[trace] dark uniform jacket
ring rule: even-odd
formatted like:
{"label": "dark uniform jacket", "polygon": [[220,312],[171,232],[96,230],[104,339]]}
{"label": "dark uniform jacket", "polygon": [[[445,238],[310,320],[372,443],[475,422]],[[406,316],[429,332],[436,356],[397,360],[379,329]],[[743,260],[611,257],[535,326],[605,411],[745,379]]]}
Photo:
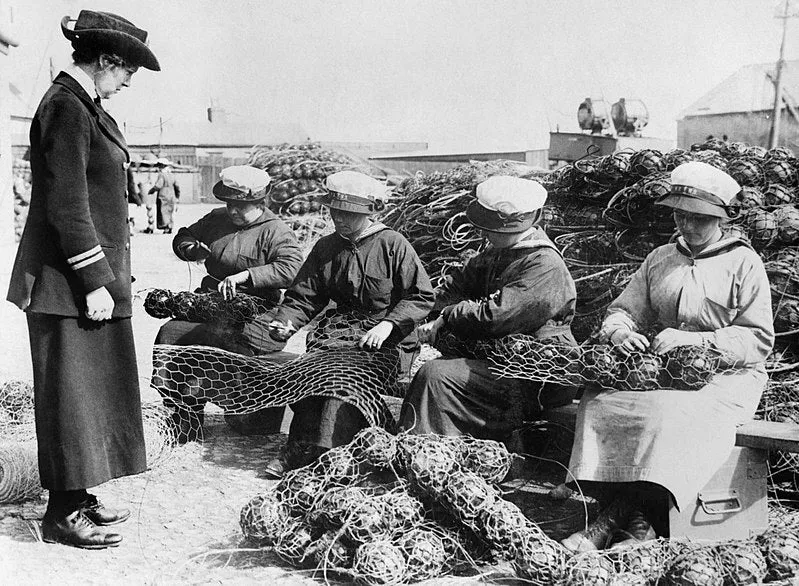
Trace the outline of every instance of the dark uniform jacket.
{"label": "dark uniform jacket", "polygon": [[76,317],[85,311],[85,294],[105,285],[115,302],[113,317],[130,317],[132,312],[128,218],[126,183],[127,145],[113,118],[94,102],[76,80],[62,72],[45,95],[34,116],[30,130],[32,187],[30,210],[14,264],[7,299],[21,308],[34,312]]}
{"label": "dark uniform jacket", "polygon": [[501,337],[515,333],[536,335],[540,337],[560,337],[573,342],[569,326],[574,314],[576,299],[575,284],[560,254],[543,231],[538,229],[525,239],[510,248],[496,249],[492,247],[470,259],[462,270],[450,276],[437,291],[436,305],[445,319],[447,328],[460,337],[476,339]]}
{"label": "dark uniform jacket", "polygon": [[331,300],[336,302],[339,311],[359,313],[390,322],[394,325],[394,331],[386,343],[396,343],[406,337],[403,346],[416,344],[414,331],[417,324],[424,320],[433,307],[434,292],[428,276],[416,252],[404,237],[378,222],[369,228],[354,242],[334,233],[320,239],[315,245],[302,267],[293,286],[287,291],[285,299],[274,318],[285,323],[290,319],[295,327],[301,327],[322,310]]}
{"label": "dark uniform jacket", "polygon": [[205,267],[212,279],[204,279],[203,288],[215,291],[217,283],[226,277],[247,270],[250,274],[250,284],[241,287],[241,291],[279,302],[281,290],[291,285],[303,261],[302,251],[294,233],[283,221],[267,209],[256,222],[246,227],[236,226],[229,218],[224,207],[212,211],[190,226],[180,229],[173,240],[173,250],[179,258],[189,261],[197,260],[192,247],[199,241],[207,245],[212,253],[205,261]]}

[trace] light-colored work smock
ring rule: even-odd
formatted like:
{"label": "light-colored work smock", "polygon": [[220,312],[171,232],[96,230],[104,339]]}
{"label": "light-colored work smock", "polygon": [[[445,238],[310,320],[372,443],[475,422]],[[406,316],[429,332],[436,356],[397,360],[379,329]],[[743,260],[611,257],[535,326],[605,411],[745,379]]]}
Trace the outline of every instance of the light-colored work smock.
{"label": "light-colored work smock", "polygon": [[578,481],[623,482],[647,481],[661,485],[670,491],[678,508],[695,501],[697,494],[728,457],[734,445],[736,427],[753,416],[767,381],[764,362],[773,345],[774,337],[769,283],[762,261],[756,253],[740,240],[729,238],[714,244],[694,256],[681,237],[677,242],[657,248],[645,260],[625,290],[610,306],[602,328],[604,340],[621,327],[637,331],[657,322],[664,327],[701,332],[704,343],[729,355],[735,369],[718,373],[699,391],[660,390],[643,392],[588,388],[580,401],[575,439],[570,462],[570,472]]}

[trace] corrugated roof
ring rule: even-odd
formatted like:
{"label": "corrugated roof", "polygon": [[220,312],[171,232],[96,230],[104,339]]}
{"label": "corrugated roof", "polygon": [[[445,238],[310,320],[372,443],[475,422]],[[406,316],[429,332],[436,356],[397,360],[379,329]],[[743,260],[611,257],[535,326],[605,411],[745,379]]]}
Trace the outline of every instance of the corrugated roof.
{"label": "corrugated roof", "polygon": [[230,120],[211,123],[205,120],[190,122],[179,120],[167,120],[163,122],[162,129],[155,125],[144,128],[130,125],[125,125],[124,134],[129,145],[150,145],[154,144],[175,145],[253,146],[259,144],[271,144],[285,142],[296,143],[308,140],[308,134],[300,125],[292,123],[267,123],[243,120]]}
{"label": "corrugated roof", "polygon": [[[753,64],[742,67],[682,112],[681,117],[740,112],[772,110],[774,101],[774,86],[771,78],[775,77],[775,62],[762,64]],[[799,96],[799,60],[785,61],[782,73],[782,82],[786,99],[793,103]]]}

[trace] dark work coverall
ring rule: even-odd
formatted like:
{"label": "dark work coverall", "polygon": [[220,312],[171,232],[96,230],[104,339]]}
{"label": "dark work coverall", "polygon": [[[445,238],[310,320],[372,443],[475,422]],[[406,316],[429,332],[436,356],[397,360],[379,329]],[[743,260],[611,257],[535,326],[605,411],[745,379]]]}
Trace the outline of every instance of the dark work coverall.
{"label": "dark work coverall", "polygon": [[[216,291],[218,283],[228,276],[247,270],[251,276],[238,290],[245,294],[257,296],[276,304],[281,300],[281,290],[290,286],[302,263],[302,251],[294,233],[283,221],[268,209],[253,223],[244,227],[233,224],[224,208],[216,208],[188,227],[180,228],[173,240],[173,250],[178,257],[186,261],[197,261],[195,244],[201,242],[209,247],[211,254],[204,262],[208,274],[202,281],[199,292]],[[255,321],[238,326],[235,330],[215,324],[195,323],[173,319],[162,326],[155,340],[155,344],[198,345],[215,347],[246,355],[257,355],[279,351],[286,345],[271,338],[263,322]],[[284,407],[264,408],[253,414],[225,417],[229,424],[243,432],[275,433],[279,431],[283,416]],[[198,420],[193,426],[201,425],[203,405],[192,404],[185,398],[195,413],[184,413],[184,418]]]}
{"label": "dark work coverall", "polygon": [[[576,344],[569,326],[574,313],[576,294],[575,284],[560,254],[542,230],[538,229],[510,248],[496,249],[492,247],[470,259],[460,272],[451,275],[437,291],[436,308],[440,309],[448,330],[462,339],[498,338],[511,334],[529,334],[539,338],[552,338],[562,343]],[[545,407],[566,403],[572,399],[577,390],[516,379],[499,379],[489,371],[487,360],[445,357],[427,363],[416,373],[403,405],[399,426],[415,433],[434,433],[446,435],[470,434],[477,437],[501,440],[531,414]]]}
{"label": "dark work coverall", "polygon": [[[303,326],[326,307],[331,300],[336,303],[338,312],[364,314],[376,319],[390,321],[395,328],[383,346],[397,346],[405,360],[401,366],[407,370],[418,347],[418,340],[414,331],[417,324],[424,320],[434,306],[434,292],[428,276],[416,252],[404,237],[379,222],[371,226],[354,242],[334,233],[319,239],[304,263],[294,284],[286,293],[284,301],[275,314],[275,319],[285,323],[290,319],[296,328]],[[292,404],[294,415],[288,439],[301,444],[329,448],[348,443],[357,431],[366,426],[366,420],[356,408],[339,400],[325,397],[312,397]]]}

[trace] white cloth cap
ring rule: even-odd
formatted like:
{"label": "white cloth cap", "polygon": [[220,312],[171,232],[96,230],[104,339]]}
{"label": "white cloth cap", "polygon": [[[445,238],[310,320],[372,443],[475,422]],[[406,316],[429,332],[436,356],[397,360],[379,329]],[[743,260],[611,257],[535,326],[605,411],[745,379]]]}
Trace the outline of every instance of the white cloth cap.
{"label": "white cloth cap", "polygon": [[741,189],[740,185],[728,174],[721,170],[704,162],[692,161],[677,166],[671,173],[672,193],[682,193],[689,195],[701,196],[703,193],[715,196],[721,200],[725,206],[729,205]]}
{"label": "white cloth cap", "polygon": [[510,176],[499,176],[493,176],[478,184],[476,191],[477,200],[484,208],[506,215],[529,213],[542,208],[547,200],[547,191],[541,184],[536,181]]}
{"label": "white cloth cap", "polygon": [[387,189],[385,184],[369,176],[359,172],[351,171],[341,171],[327,176],[325,186],[329,191],[373,200],[381,200],[385,198]]}
{"label": "white cloth cap", "polygon": [[262,191],[269,185],[271,178],[267,172],[251,166],[245,165],[226,167],[219,174],[222,184],[227,187],[240,192],[256,194]]}

